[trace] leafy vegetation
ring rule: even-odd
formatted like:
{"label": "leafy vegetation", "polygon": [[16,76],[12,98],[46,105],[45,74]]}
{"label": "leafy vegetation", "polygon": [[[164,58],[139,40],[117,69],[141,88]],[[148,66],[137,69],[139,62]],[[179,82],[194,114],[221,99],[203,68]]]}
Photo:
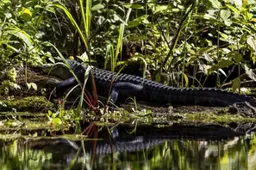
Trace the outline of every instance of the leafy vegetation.
{"label": "leafy vegetation", "polygon": [[[254,164],[255,150],[256,136],[237,137],[228,142],[218,142],[201,141],[201,132],[211,138],[217,137],[212,132],[219,133],[218,128],[227,130],[228,135],[245,134],[255,129],[254,123],[256,119],[230,113],[229,108],[208,108],[202,112],[201,108],[196,106],[190,110],[162,107],[149,106],[144,109],[143,104],[137,105],[136,98],[128,98],[132,103],[119,107],[110,102],[110,98],[100,101],[90,68],[86,71],[84,83],[80,82],[65,59],[70,58],[119,73],[123,72],[137,75],[170,85],[181,87],[198,87],[211,86],[223,88],[230,87],[233,91],[240,90],[243,85],[249,82],[255,83],[256,79],[255,71],[256,53],[256,0],[132,0],[128,1],[100,0],[0,0],[0,107],[0,132],[0,159],[3,169],[38,169],[52,167],[71,169],[99,167],[111,169],[130,167],[138,169],[151,167],[169,169],[202,169],[203,166],[220,167],[234,166],[241,170]],[[46,92],[47,87],[39,86],[49,78],[36,81],[40,76],[34,75],[31,82],[28,68],[48,63],[55,64],[61,60],[63,66],[67,67],[79,84],[71,89],[62,100],[55,101],[55,105],[43,96],[23,97],[33,92],[37,95]],[[92,143],[86,142],[87,135],[96,139],[101,130],[105,133],[112,133],[111,138],[118,137],[118,133],[124,131],[116,128],[120,124],[129,123],[130,128],[124,129],[127,133],[137,133],[133,141],[129,139],[106,142],[97,140]],[[119,151],[109,155],[97,155],[96,150],[101,150],[100,143],[107,147],[110,142],[112,151]],[[81,89],[80,95],[70,104],[67,100],[77,88]],[[122,144],[128,149],[139,146],[141,150],[122,152],[122,148],[118,149],[117,144]],[[14,89],[25,91],[16,98],[11,96]],[[92,85],[92,93],[86,90],[85,85],[89,80]],[[200,135],[200,139],[186,140],[195,133]],[[185,130],[184,140],[172,140],[177,136],[182,136]],[[204,155],[206,164],[201,165],[199,159]],[[161,131],[158,127],[173,126],[169,129]],[[58,135],[75,132],[72,137]],[[141,127],[144,134],[149,133],[146,138],[141,138]],[[150,126],[154,127],[154,131],[146,128]],[[68,104],[76,107],[67,109]],[[189,131],[192,126],[198,128]],[[107,126],[107,132],[103,131]]]}
{"label": "leafy vegetation", "polygon": [[251,79],[255,80],[255,76],[251,69],[255,61],[256,52],[255,43],[255,1],[232,1],[228,0],[194,1],[157,1],[150,0],[146,2],[136,1],[125,2],[119,1],[84,1],[80,0],[74,3],[70,1],[38,1],[34,0],[13,2],[9,0],[5,0],[0,3],[1,39],[1,69],[7,65],[28,63],[33,64],[40,64],[49,59],[53,61],[59,57],[53,48],[49,47],[49,41],[65,56],[71,56],[78,57],[84,61],[97,62],[98,66],[111,67],[112,71],[120,69],[122,65],[133,65],[144,63],[148,64],[145,69],[149,70],[154,80],[160,81],[179,86],[204,86],[208,78],[213,78],[215,82],[211,85],[221,86],[228,81],[233,81],[234,90],[239,87],[241,80],[239,76],[245,72]]}
{"label": "leafy vegetation", "polygon": [[[118,1],[82,0],[73,1],[69,0],[45,0],[41,1],[35,0],[1,0],[0,5],[0,50],[0,71],[17,65],[25,68],[25,75],[27,66],[40,65],[47,62],[54,63],[60,59],[68,67],[65,59],[71,57],[96,66],[118,72],[125,71],[145,77],[148,76],[152,79],[170,85],[184,87],[206,86],[227,87],[232,87],[235,92],[244,82],[256,80],[255,72],[256,52],[256,2],[252,0],[187,0],[183,1],[179,0]],[[83,89],[80,96],[77,109],[71,112],[65,112],[65,99],[56,113],[49,112],[48,117],[51,123],[57,125],[67,121],[66,117],[71,117],[70,121],[80,127],[79,123],[84,103],[86,103],[97,116],[107,111],[99,109],[98,97],[95,86],[92,97],[85,90],[85,85],[80,83],[79,88]],[[2,82],[0,93],[7,95],[9,87],[18,87],[15,80],[11,78]],[[36,84],[27,82],[27,76],[25,76],[27,87],[37,89]],[[89,77],[89,69],[84,76]],[[81,132],[81,128],[76,130]]]}

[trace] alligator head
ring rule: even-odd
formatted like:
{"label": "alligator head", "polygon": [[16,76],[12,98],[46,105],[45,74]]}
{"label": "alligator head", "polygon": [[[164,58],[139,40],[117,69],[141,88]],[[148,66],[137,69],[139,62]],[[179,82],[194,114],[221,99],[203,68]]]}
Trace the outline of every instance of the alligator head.
{"label": "alligator head", "polygon": [[55,77],[59,78],[63,80],[67,79],[71,77],[72,77],[72,75],[70,71],[69,72],[69,68],[63,63],[59,62],[58,63],[52,64],[45,64],[42,66],[42,70],[43,72]]}

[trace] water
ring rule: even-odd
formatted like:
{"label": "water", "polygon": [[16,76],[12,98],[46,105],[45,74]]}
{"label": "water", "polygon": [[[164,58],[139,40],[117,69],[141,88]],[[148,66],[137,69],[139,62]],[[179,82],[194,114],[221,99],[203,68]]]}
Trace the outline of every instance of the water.
{"label": "water", "polygon": [[185,170],[216,170],[256,170],[256,135],[253,134],[241,136],[236,136],[219,139],[213,136],[208,139],[202,139],[208,137],[191,135],[181,136],[166,134],[155,135],[160,131],[143,136],[137,135],[124,135],[114,140],[94,140],[74,141],[61,138],[29,138],[25,137],[7,142],[2,141],[0,145],[1,149],[0,156],[0,170],[39,169],[103,169],[142,170],[158,169]]}

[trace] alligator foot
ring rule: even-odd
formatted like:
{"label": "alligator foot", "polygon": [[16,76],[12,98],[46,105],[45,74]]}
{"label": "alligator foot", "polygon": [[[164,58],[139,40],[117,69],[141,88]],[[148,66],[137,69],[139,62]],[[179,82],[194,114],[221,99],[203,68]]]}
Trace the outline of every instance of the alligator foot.
{"label": "alligator foot", "polygon": [[229,106],[229,112],[234,114],[238,114],[237,113],[244,117],[256,117],[256,107],[255,107],[248,102],[237,102],[239,103],[234,103],[234,104]]}

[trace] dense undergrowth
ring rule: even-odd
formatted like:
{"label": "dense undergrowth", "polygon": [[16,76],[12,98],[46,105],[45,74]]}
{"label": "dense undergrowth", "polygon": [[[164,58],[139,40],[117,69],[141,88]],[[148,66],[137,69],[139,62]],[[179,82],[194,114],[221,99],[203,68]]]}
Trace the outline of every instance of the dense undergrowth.
{"label": "dense undergrowth", "polygon": [[[115,71],[123,70],[129,73],[144,76],[149,76],[154,80],[176,86],[200,86],[198,87],[209,86],[223,87],[230,86],[236,91],[244,81],[255,81],[256,77],[254,73],[256,57],[256,2],[252,0],[184,0],[175,0],[121,1],[79,0],[75,1],[67,0],[45,0],[41,1],[35,0],[1,0],[0,5],[0,70],[17,65],[25,67],[33,65],[40,65],[47,62],[56,63],[59,59],[65,62],[64,58],[72,57],[93,65]],[[84,102],[88,102],[82,93],[77,112],[80,113]],[[95,109],[98,107],[97,96],[92,96],[96,101]],[[80,88],[86,88],[82,84]]]}
{"label": "dense undergrowth", "polygon": [[3,0],[0,4],[1,39],[0,43],[2,47],[0,51],[1,56],[0,65],[2,70],[6,65],[23,64],[35,65],[47,62],[55,62],[58,56],[52,45],[56,46],[65,57],[73,56],[101,67],[107,67],[112,70],[118,71],[124,64],[134,68],[138,74],[141,68],[148,70],[151,74],[152,79],[177,86],[205,86],[208,78],[214,82],[209,85],[220,87],[229,81],[233,81],[233,87],[237,88],[242,80],[238,77],[245,72],[251,79],[255,80],[255,76],[249,68],[254,68],[256,50],[255,46],[256,20],[255,13],[256,9],[254,1],[244,0],[224,0],[220,1],[216,0],[207,1],[203,0],[193,1],[189,0],[185,1],[152,1],[99,1],[51,1],[47,0],[41,1],[34,0],[24,1],[17,1]]}

